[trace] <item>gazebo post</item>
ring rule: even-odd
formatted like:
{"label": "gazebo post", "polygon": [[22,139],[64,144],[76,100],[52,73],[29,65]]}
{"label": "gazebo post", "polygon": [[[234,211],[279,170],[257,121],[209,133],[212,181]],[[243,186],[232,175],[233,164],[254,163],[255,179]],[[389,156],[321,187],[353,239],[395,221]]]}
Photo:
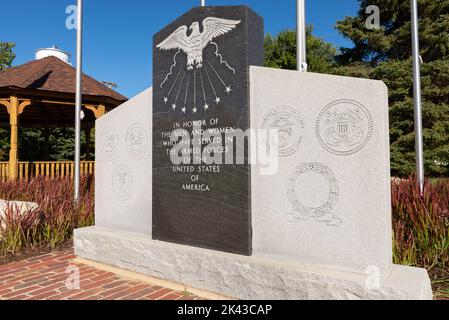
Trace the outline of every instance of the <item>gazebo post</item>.
{"label": "gazebo post", "polygon": [[19,114],[19,101],[17,97],[11,95],[10,101],[10,105],[8,109],[10,117],[10,125],[11,129],[10,142],[9,167],[9,179],[14,180],[18,178],[18,136]]}

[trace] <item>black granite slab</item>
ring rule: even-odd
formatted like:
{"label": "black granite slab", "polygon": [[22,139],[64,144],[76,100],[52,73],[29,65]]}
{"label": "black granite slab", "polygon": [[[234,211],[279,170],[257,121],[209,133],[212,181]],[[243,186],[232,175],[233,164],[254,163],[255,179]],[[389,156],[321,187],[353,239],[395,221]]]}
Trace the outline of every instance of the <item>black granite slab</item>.
{"label": "black granite slab", "polygon": [[[248,164],[194,165],[173,165],[168,154],[171,147],[166,144],[170,141],[168,134],[177,126],[192,133],[192,128],[185,125],[189,121],[203,121],[206,125],[201,129],[218,128],[229,128],[245,130],[249,128],[249,64],[263,66],[263,19],[246,6],[222,6],[218,7],[198,7],[194,8],[154,35],[153,52],[153,213],[153,239],[246,255],[250,255],[252,251],[251,241],[250,190],[250,168]],[[204,60],[194,60],[190,67],[194,69],[188,70],[188,56],[186,47],[195,52],[191,57],[199,55],[201,46],[192,45],[194,37],[198,43],[207,32],[216,27],[218,31],[229,24],[234,25],[233,29],[212,39],[202,51]],[[182,26],[191,27],[196,21],[200,24],[187,31],[182,29],[177,39],[169,37]],[[203,21],[209,17],[207,28]],[[167,46],[173,48],[168,50],[160,49]],[[178,49],[177,45],[183,45],[185,49]],[[223,18],[230,21],[216,21]]]}

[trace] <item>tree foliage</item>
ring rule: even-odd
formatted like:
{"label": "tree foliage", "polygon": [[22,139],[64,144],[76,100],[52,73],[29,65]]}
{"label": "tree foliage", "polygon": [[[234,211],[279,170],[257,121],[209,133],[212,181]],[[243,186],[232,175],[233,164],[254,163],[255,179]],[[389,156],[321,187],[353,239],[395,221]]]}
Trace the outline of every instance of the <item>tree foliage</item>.
{"label": "tree foliage", "polygon": [[[396,176],[407,176],[415,172],[415,143],[413,91],[410,2],[401,0],[359,0],[360,7],[357,15],[337,22],[336,29],[354,45],[348,48],[340,48],[338,54],[331,44],[312,35],[312,28],[308,28],[307,48],[309,71],[356,77],[383,80],[389,88],[391,155],[392,174]],[[422,70],[422,83],[425,169],[428,176],[449,176],[449,0],[419,0],[421,55],[423,59]],[[268,35],[265,40],[266,60],[265,64],[269,67],[292,69],[296,69],[296,31],[287,30],[274,37]],[[380,29],[367,29],[366,22],[369,17],[366,8],[376,4],[380,10]]]}
{"label": "tree foliage", "polygon": [[13,53],[13,49],[15,46],[15,44],[10,42],[1,42],[0,40],[0,71],[5,69],[11,67],[14,59],[15,59],[15,54]]}
{"label": "tree foliage", "polygon": [[[275,68],[287,69],[292,70],[296,70],[296,31],[292,30],[284,30],[274,37],[269,34],[266,35],[264,44],[265,50],[265,66]],[[307,32],[307,39],[306,43],[307,47],[307,56],[309,67],[309,71],[323,73],[330,72],[333,66],[336,53],[336,49],[331,44],[326,42],[322,39],[314,36],[312,27],[308,25]]]}
{"label": "tree foliage", "polygon": [[[332,72],[339,74],[364,77],[383,80],[389,88],[392,174],[402,176],[412,174],[415,170],[415,143],[413,91],[410,2],[399,0],[360,0],[360,9],[356,17],[348,17],[337,23],[337,28],[345,37],[353,42],[353,48],[341,48],[341,53],[335,58],[341,65]],[[449,0],[419,0],[420,24],[420,52],[423,60],[422,69],[422,84],[425,170],[427,174],[433,176],[449,176]],[[381,24],[379,29],[366,29],[365,22],[368,16],[365,9],[370,5],[376,5],[380,8]]]}

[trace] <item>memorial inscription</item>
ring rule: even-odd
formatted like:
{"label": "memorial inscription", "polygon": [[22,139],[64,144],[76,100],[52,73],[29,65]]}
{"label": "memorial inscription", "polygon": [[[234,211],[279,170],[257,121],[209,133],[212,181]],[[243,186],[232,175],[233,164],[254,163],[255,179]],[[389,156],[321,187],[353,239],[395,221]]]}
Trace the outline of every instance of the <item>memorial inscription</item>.
{"label": "memorial inscription", "polygon": [[[197,7],[186,13],[154,36],[153,57],[153,238],[160,240],[247,255],[251,255],[250,168],[248,164],[233,164],[223,161],[216,163],[213,159],[223,160],[232,151],[225,142],[225,135],[249,128],[249,65],[263,65],[263,19],[246,6],[227,6],[223,7]],[[182,157],[181,163],[174,163],[170,157],[179,153]],[[244,151],[247,156],[247,144]],[[179,133],[175,137],[174,130]]]}

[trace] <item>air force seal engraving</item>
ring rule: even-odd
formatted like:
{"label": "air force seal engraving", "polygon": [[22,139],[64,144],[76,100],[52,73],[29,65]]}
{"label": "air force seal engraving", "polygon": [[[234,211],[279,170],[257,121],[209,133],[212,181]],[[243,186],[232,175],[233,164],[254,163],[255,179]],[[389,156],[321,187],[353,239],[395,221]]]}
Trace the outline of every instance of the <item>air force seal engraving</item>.
{"label": "air force seal engraving", "polygon": [[103,130],[103,131],[100,137],[100,146],[101,152],[106,160],[110,161],[114,160],[117,155],[119,144],[119,136],[117,135],[112,127],[108,127]]}
{"label": "air force seal engraving", "polygon": [[301,116],[298,111],[291,107],[287,106],[279,106],[271,109],[265,116],[261,127],[266,130],[277,129],[279,134],[279,156],[284,157],[290,156],[300,148],[304,133],[304,123]]}
{"label": "air force seal engraving", "polygon": [[127,150],[129,155],[132,160],[138,160],[142,159],[145,155],[147,150],[148,136],[146,133],[143,124],[137,123],[129,127],[128,131],[127,129],[126,142]]}
{"label": "air force seal engraving", "polygon": [[[338,200],[339,196],[339,187],[334,174],[327,166],[319,163],[306,163],[297,167],[288,180],[287,196],[295,212],[288,214],[292,222],[298,222],[302,220],[314,220],[318,222],[325,223],[329,226],[339,226],[343,221],[335,216],[332,211]],[[303,195],[304,190],[312,190],[315,203],[307,203],[303,202],[311,195]],[[327,189],[316,190],[323,185]],[[310,186],[314,184],[315,189]]]}
{"label": "air force seal engraving", "polygon": [[324,149],[333,154],[339,156],[348,156],[356,153],[363,149],[369,142],[373,134],[373,120],[371,115],[367,108],[357,101],[349,99],[341,99],[333,102],[326,106],[321,112],[317,120],[316,129],[317,138]]}
{"label": "air force seal engraving", "polygon": [[127,167],[123,165],[119,165],[114,171],[112,177],[112,188],[114,193],[121,201],[125,201],[129,199],[131,195],[133,187],[133,177],[131,171]]}

